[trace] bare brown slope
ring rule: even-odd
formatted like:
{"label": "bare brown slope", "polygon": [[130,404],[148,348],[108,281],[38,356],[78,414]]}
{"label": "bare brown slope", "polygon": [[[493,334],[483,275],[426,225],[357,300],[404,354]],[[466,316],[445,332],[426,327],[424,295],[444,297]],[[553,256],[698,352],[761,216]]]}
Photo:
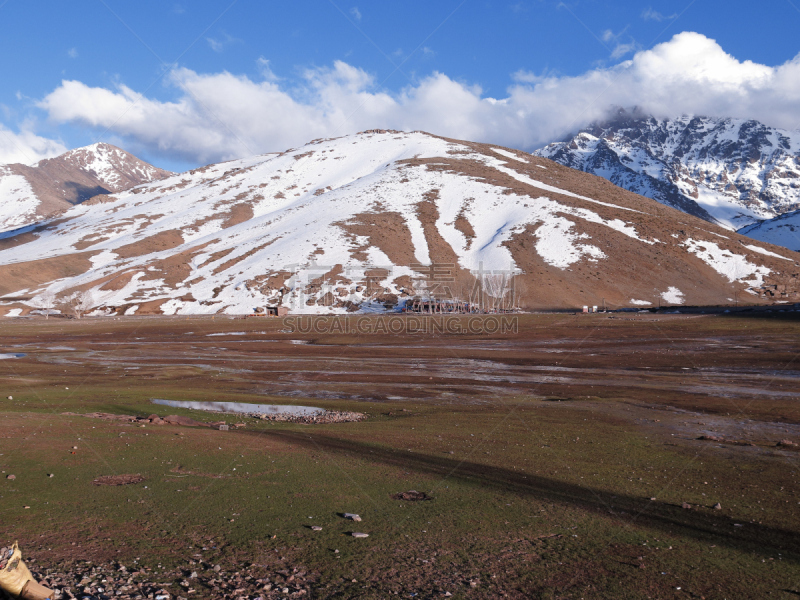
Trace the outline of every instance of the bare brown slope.
{"label": "bare brown slope", "polygon": [[[566,195],[531,187],[504,173],[456,154],[443,158],[406,160],[407,165],[463,175],[489,184],[506,188],[510,193],[533,198],[547,196],[567,205],[588,209],[608,220],[619,219],[633,224],[640,238],[668,243],[647,245],[611,228],[568,215],[575,223],[575,232],[589,235],[589,243],[599,247],[610,259],[593,262],[585,258],[566,269],[554,267],[544,262],[535,250],[537,225],[530,225],[506,243],[516,263],[525,272],[521,277],[526,289],[523,305],[530,307],[563,307],[587,304],[627,306],[633,298],[658,304],[661,293],[674,285],[684,293],[687,303],[715,305],[733,303],[748,286],[739,282],[731,282],[681,245],[689,239],[712,240],[720,247],[764,265],[772,271],[766,283],[785,287],[786,299],[800,300],[800,254],[778,246],[762,243],[757,244],[787,258],[794,257],[794,263],[748,250],[743,246],[753,244],[754,240],[618,187],[603,178],[566,167],[553,161],[501,146],[447,139],[452,142],[467,145],[475,151],[504,161],[509,168],[534,180],[621,208],[610,207]],[[491,148],[500,148],[517,155],[524,163],[494,153]],[[749,293],[747,301],[756,301]]]}
{"label": "bare brown slope", "polygon": [[77,276],[89,270],[92,266],[90,258],[97,253],[91,252],[82,252],[26,262],[0,266],[0,296],[9,294],[16,291],[26,289],[33,289],[44,283],[59,279]]}

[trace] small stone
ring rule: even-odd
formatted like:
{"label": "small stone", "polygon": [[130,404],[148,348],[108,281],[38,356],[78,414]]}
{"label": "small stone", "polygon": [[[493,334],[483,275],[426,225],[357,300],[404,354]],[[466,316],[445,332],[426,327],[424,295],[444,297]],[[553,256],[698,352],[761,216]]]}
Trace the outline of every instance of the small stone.
{"label": "small stone", "polygon": [[73,446],[72,448],[73,450],[77,450],[78,448],[77,446]]}
{"label": "small stone", "polygon": [[680,506],[684,509],[690,509],[692,508],[691,504],[687,503],[688,502],[683,502]]}
{"label": "small stone", "polygon": [[55,475],[51,473],[49,474],[48,475],[49,478],[53,478],[54,476]]}
{"label": "small stone", "polygon": [[220,572],[221,570],[221,569],[220,565],[215,565],[213,568],[214,571],[216,572]]}
{"label": "small stone", "polygon": [[344,513],[344,518],[349,519],[353,521],[359,522],[363,519],[357,514],[349,513]]}
{"label": "small stone", "polygon": [[717,510],[721,510],[722,508],[721,504],[718,502],[713,505],[713,509]]}
{"label": "small stone", "polygon": [[321,526],[313,525],[315,526],[311,526],[311,530],[316,531],[321,531],[323,528]]}
{"label": "small stone", "polygon": [[8,480],[15,480],[16,478],[17,477],[13,474],[9,474],[7,477]]}
{"label": "small stone", "polygon": [[656,497],[652,497],[651,496],[650,501],[656,501]]}
{"label": "small stone", "polygon": [[369,536],[369,534],[360,532],[352,532],[351,535],[356,538],[365,538]]}
{"label": "small stone", "polygon": [[6,398],[9,400],[13,400],[13,396],[10,395]]}
{"label": "small stone", "polygon": [[777,445],[779,446],[796,447],[797,443],[793,442],[792,440],[786,439],[782,439]]}

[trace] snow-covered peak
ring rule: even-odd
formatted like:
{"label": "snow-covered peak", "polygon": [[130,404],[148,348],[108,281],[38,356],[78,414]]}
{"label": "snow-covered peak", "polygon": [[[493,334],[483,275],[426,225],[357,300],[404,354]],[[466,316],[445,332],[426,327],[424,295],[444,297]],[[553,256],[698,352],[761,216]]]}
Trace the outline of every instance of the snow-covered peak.
{"label": "snow-covered peak", "polygon": [[41,161],[35,166],[44,167],[59,163],[84,171],[94,177],[112,192],[122,191],[132,186],[161,179],[170,173],[144,162],[127,152],[113,145],[102,142],[71,150],[56,158]]}

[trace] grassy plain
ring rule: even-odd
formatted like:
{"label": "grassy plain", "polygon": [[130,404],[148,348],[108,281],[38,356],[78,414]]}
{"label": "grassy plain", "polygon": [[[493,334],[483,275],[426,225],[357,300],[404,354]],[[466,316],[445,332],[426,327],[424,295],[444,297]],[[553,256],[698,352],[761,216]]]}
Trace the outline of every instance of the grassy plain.
{"label": "grassy plain", "polygon": [[[302,569],[315,581],[316,597],[416,597],[515,598],[794,598],[800,596],[800,451],[780,440],[800,441],[800,323],[793,312],[753,316],[675,315],[520,315],[516,331],[491,334],[445,333],[353,334],[327,320],[317,327],[275,319],[159,318],[4,320],[0,326],[0,352],[26,354],[0,361],[0,514],[4,539],[15,539],[40,565],[112,558],[158,568],[201,562],[238,570]],[[219,415],[152,405],[153,398],[295,404],[367,413],[364,422],[315,425],[276,423],[227,415],[225,421],[246,424],[228,431],[163,425],[142,426],[62,413],[181,414],[209,422]],[[116,474],[142,474],[143,483],[115,487],[91,485],[95,477]],[[433,500],[410,503],[390,496],[412,489],[427,492]],[[342,519],[344,511],[361,514],[361,524]],[[346,535],[354,530],[370,534],[363,540]]]}

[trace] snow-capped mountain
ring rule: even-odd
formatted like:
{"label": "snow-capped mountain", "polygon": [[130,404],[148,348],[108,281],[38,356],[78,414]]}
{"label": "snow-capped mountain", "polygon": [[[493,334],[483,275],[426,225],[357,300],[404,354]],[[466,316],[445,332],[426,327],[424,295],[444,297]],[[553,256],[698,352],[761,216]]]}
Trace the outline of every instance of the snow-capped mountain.
{"label": "snow-capped mountain", "polygon": [[63,296],[80,290],[91,296],[94,308],[118,314],[251,313],[255,307],[282,304],[294,312],[338,312],[397,304],[418,293],[472,299],[476,288],[494,298],[505,296],[513,279],[513,304],[524,307],[629,306],[726,303],[749,287],[754,301],[765,283],[785,281],[786,298],[795,298],[800,291],[794,278],[800,254],[751,240],[622,189],[605,180],[523,152],[490,145],[446,139],[428,134],[375,130],[335,139],[316,140],[298,149],[211,165],[76,205],[55,218],[0,237],[0,308],[17,315],[40,303],[46,291]]}
{"label": "snow-capped mountain", "polygon": [[614,119],[591,125],[565,141],[551,144],[533,153],[574,168],[601,176],[624,188],[656,200],[664,204],[735,230],[758,221],[771,218],[800,208],[800,132],[771,128],[752,120],[684,116],[676,119],[659,119],[620,110]]}
{"label": "snow-capped mountain", "polygon": [[24,226],[97,195],[123,191],[140,184],[163,179],[173,173],[157,168],[114,146],[103,143],[97,143],[89,146],[72,150],[52,159],[43,160],[32,166],[13,164],[0,166],[0,232]]}

